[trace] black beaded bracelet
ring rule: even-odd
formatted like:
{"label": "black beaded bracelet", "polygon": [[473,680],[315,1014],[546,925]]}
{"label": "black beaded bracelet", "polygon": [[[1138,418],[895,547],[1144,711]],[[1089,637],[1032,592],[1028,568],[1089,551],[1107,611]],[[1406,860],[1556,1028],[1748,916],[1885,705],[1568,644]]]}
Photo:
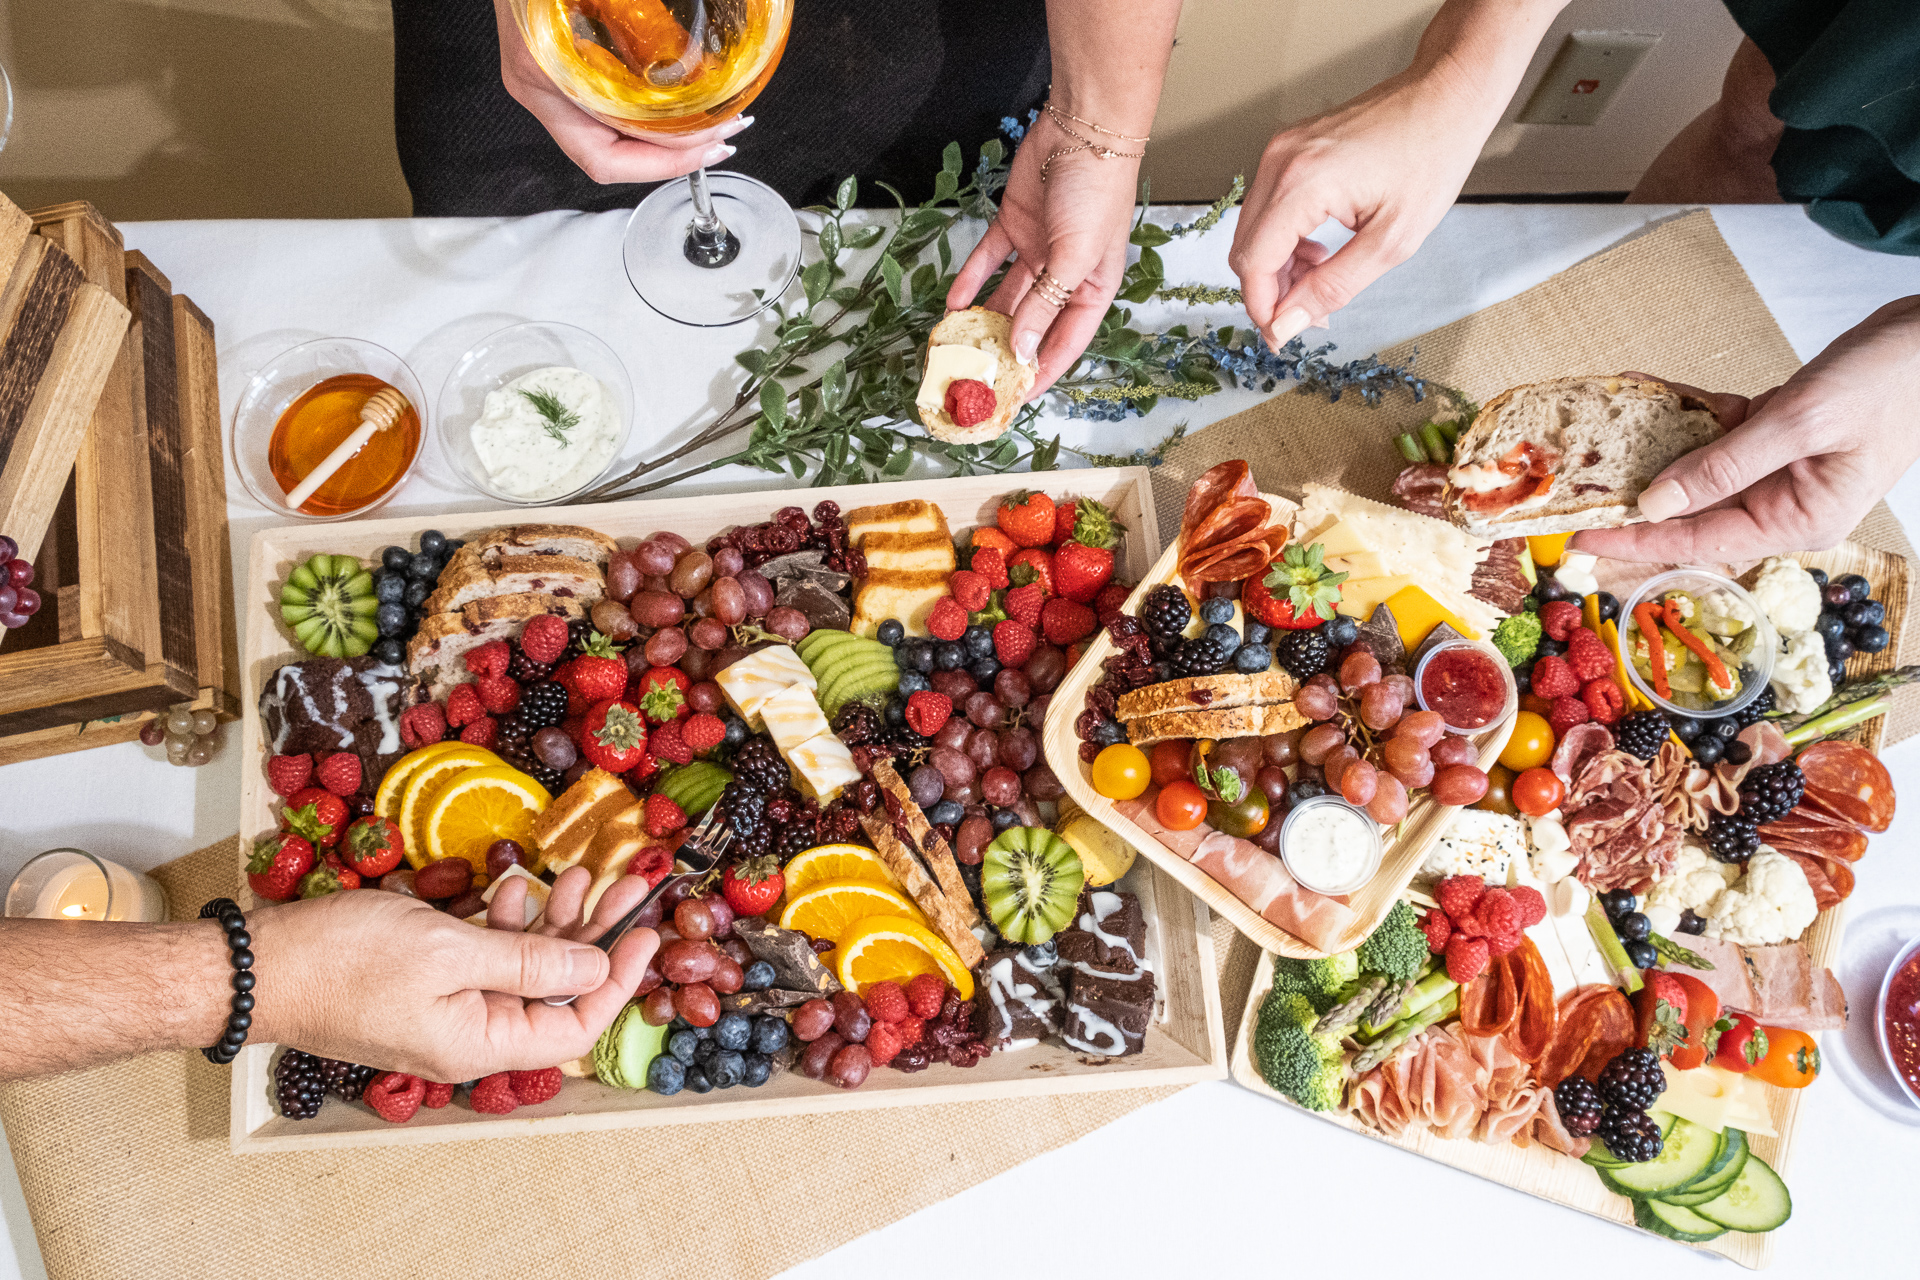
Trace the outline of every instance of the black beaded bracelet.
{"label": "black beaded bracelet", "polygon": [[237,904],[230,899],[217,898],[204,905],[199,912],[200,919],[218,919],[224,930],[234,972],[231,981],[234,993],[224,1035],[216,1044],[201,1051],[208,1061],[216,1065],[228,1065],[235,1059],[247,1037],[255,1001],[252,993],[256,979],[252,969],[254,958],[244,916]]}

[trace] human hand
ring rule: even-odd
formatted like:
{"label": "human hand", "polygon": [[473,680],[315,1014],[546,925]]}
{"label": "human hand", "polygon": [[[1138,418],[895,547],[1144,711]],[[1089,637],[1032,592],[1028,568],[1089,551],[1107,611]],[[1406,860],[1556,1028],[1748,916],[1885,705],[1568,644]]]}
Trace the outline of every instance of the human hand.
{"label": "human hand", "polygon": [[[1102,159],[1082,150],[1053,162],[1044,184],[1039,173],[1048,156],[1076,143],[1043,113],[1034,123],[1015,155],[997,217],[960,269],[946,301],[949,311],[969,307],[990,276],[1013,254],[1018,255],[985,306],[1013,317],[1011,341],[1017,359],[1039,365],[1029,401],[1036,399],[1078,360],[1101,323],[1123,277],[1140,162],[1126,158]],[[1058,308],[1031,287],[1042,268],[1072,293],[1066,305]]]}
{"label": "human hand", "polygon": [[1638,503],[1648,523],[1579,533],[1575,547],[1616,560],[1718,562],[1830,547],[1843,540],[1920,454],[1920,430],[1904,400],[1920,373],[1920,295],[1889,303],[1839,338],[1782,385],[1752,399],[1712,395],[1669,383],[1711,402],[1727,431],[1721,439],[1681,457],[1650,484]]}
{"label": "human hand", "polygon": [[505,0],[494,0],[503,83],[510,96],[534,115],[562,149],[593,181],[603,184],[653,182],[684,175],[702,167],[720,163],[736,152],[723,141],[746,129],[754,119],[745,115],[699,133],[643,141],[627,136],[576,106],[539,66]]}
{"label": "human hand", "polygon": [[[485,930],[399,894],[366,889],[262,909],[249,915],[258,979],[255,1018],[260,1036],[319,1054],[450,1083],[506,1070],[535,1070],[587,1054],[637,987],[659,939],[651,929],[634,929],[615,946],[610,957],[585,944],[639,901],[647,886],[641,877],[625,877],[606,891],[586,924],[580,913],[592,876],[578,867],[557,878],[539,931],[522,932],[525,886],[510,880],[496,892]],[[540,997],[571,994],[579,997],[570,1006],[546,1006]]]}

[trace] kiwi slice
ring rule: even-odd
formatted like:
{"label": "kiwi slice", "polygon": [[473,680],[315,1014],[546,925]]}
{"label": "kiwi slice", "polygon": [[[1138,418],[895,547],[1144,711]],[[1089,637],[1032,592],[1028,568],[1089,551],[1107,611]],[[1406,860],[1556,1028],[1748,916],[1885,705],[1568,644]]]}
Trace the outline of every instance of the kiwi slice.
{"label": "kiwi slice", "polygon": [[342,555],[318,554],[294,568],[280,594],[282,616],[306,651],[324,657],[349,658],[366,654],[379,636],[375,615],[379,606],[372,577],[356,557]]}
{"label": "kiwi slice", "polygon": [[987,848],[982,869],[982,898],[988,914],[999,933],[1010,943],[1029,945],[1045,942],[1072,921],[1074,910],[1086,876],[1078,854],[1071,845],[1047,829],[1014,826],[1002,832]]}

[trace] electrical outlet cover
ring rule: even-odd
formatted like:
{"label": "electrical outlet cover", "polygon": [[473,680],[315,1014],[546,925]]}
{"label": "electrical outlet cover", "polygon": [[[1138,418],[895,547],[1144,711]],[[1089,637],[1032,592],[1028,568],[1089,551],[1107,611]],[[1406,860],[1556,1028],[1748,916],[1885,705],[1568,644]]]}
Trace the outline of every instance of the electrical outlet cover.
{"label": "electrical outlet cover", "polygon": [[1569,33],[1516,121],[1523,124],[1594,126],[1608,103],[1649,50],[1661,40],[1660,34],[1607,31],[1577,31]]}

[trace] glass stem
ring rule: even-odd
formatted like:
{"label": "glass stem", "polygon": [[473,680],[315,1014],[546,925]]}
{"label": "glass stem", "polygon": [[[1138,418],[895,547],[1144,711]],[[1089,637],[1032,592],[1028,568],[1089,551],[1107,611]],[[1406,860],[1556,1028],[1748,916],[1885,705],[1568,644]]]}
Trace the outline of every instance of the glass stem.
{"label": "glass stem", "polygon": [[722,268],[734,261],[740,250],[740,241],[727,228],[715,209],[708,188],[705,171],[702,167],[689,174],[688,179],[694,211],[684,246],[684,255],[694,265],[707,268]]}

